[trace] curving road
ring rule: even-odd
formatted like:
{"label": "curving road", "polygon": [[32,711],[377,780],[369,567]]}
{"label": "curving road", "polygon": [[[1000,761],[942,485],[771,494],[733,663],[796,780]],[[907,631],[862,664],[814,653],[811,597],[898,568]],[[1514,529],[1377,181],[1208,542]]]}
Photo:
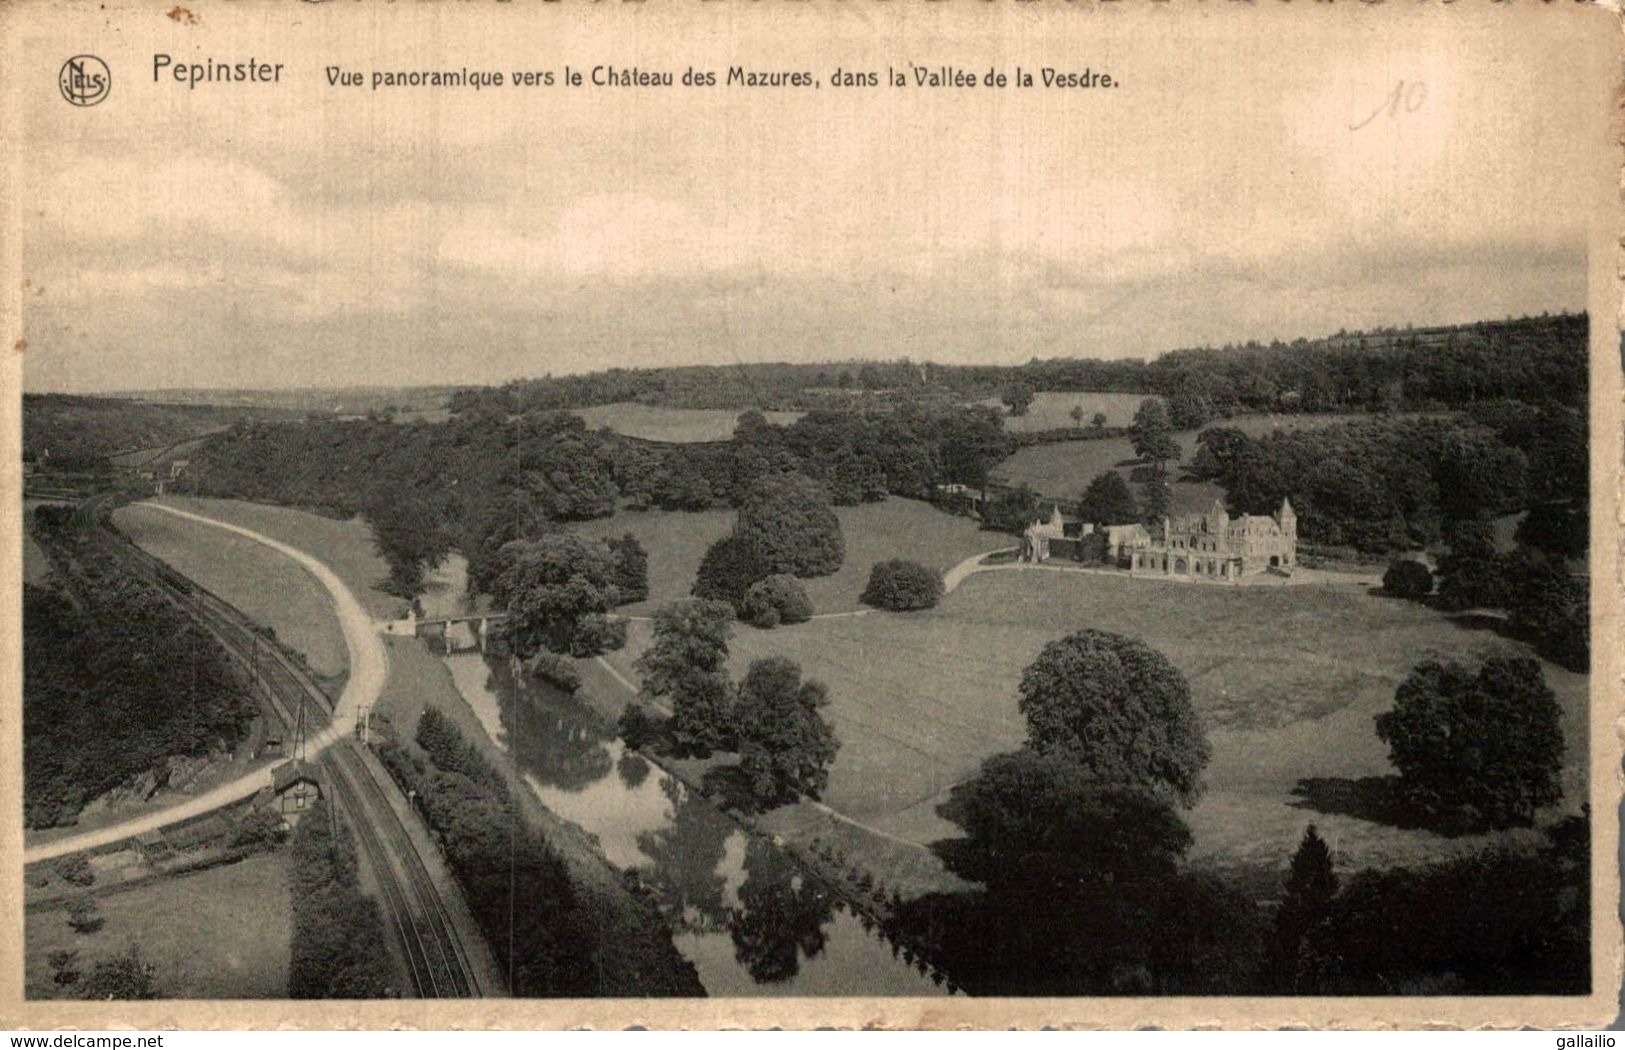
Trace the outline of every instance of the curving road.
{"label": "curving road", "polygon": [[[353,593],[329,567],[305,552],[242,526],[156,503],[146,503],[150,507],[189,520],[236,533],[288,556],[313,575],[331,595],[346,643],[350,674],[327,727],[307,739],[306,758],[315,759],[323,750],[349,733],[359,708],[373,704],[384,688],[388,669],[387,653],[371,619]],[[270,765],[162,810],[24,849],[25,865],[116,842],[204,814],[254,794],[271,783]]]}

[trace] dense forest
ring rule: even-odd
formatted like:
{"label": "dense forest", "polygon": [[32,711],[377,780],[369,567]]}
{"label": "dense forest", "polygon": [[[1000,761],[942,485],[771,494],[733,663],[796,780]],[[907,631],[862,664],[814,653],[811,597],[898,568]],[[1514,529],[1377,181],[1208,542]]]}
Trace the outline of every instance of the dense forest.
{"label": "dense forest", "polygon": [[509,414],[631,401],[679,408],[792,409],[867,402],[866,394],[905,399],[933,392],[963,399],[994,396],[1013,383],[1022,382],[1039,391],[1091,391],[1175,395],[1185,390],[1206,397],[1220,412],[1365,410],[1439,407],[1499,396],[1534,402],[1550,398],[1570,402],[1585,391],[1586,314],[1561,314],[1431,329],[1385,329],[1323,338],[1173,350],[1151,361],[1080,358],[1036,359],[1020,366],[951,366],[907,361],[853,361],[818,364],[766,363],[609,371],[511,382],[501,387],[463,390],[452,398],[452,411]]}
{"label": "dense forest", "polygon": [[[1176,351],[1151,362],[1046,361],[1011,369],[918,367],[903,362],[815,366],[765,365],[605,372],[462,393],[447,423],[394,423],[385,419],[239,424],[197,450],[184,485],[196,493],[297,505],[343,516],[365,514],[391,567],[392,589],[406,597],[419,591],[424,571],[455,548],[467,555],[475,588],[488,588],[498,573],[497,553],[506,543],[629,507],[695,510],[730,506],[764,473],[800,472],[821,483],[838,506],[900,495],[928,499],[947,483],[977,488],[1016,445],[997,410],[962,403],[997,382],[1043,389],[1139,390],[1164,393],[1175,425],[1189,430],[1228,413],[1264,409],[1371,410],[1369,421],[1254,439],[1219,422],[1203,434],[1201,451],[1186,467],[1194,477],[1222,484],[1236,513],[1272,510],[1290,494],[1307,541],[1372,553],[1433,543],[1449,519],[1531,510],[1539,535],[1584,533],[1586,317],[1565,315],[1424,332],[1345,335],[1318,342]],[[773,425],[754,409],[742,413],[730,442],[661,446],[588,427],[566,408],[633,398],[662,403],[772,405],[806,393],[859,388],[892,392],[867,408],[814,408],[793,424]],[[1427,406],[1453,418],[1422,422],[1387,410]]]}
{"label": "dense forest", "polygon": [[118,452],[164,446],[209,434],[252,419],[292,418],[293,413],[275,409],[229,407],[216,405],[155,403],[130,399],[31,394],[24,394],[22,407],[24,459],[36,462],[47,456],[53,468],[76,469]]}
{"label": "dense forest", "polygon": [[79,538],[64,516],[41,506],[34,515],[64,590],[24,585],[24,673],[23,706],[25,825],[36,828],[73,823],[87,802],[140,774],[159,771],[169,756],[200,756],[241,741],[256,710],[247,685],[215,641],[172,606],[155,588],[124,573],[110,558]]}
{"label": "dense forest", "polygon": [[1133,871],[1102,879],[1087,860],[1070,860],[1075,888],[1066,893],[1027,893],[1018,879],[1009,893],[930,894],[906,903],[888,924],[892,931],[926,946],[927,955],[972,995],[1438,995],[1583,994],[1590,989],[1589,825],[1573,816],[1547,829],[1539,846],[1500,847],[1436,864],[1362,872],[1341,881],[1323,856],[1319,879],[1305,879],[1300,851],[1280,907],[1268,910],[1214,874],[1178,867]]}
{"label": "dense forest", "polygon": [[1539,507],[1532,543],[1567,558],[1584,554],[1589,464],[1585,409],[1552,402],[1537,405],[1511,401],[1477,403],[1466,418],[1426,419],[1383,417],[1323,428],[1291,430],[1254,438],[1220,423],[1199,435],[1199,451],[1188,467],[1189,476],[1222,484],[1232,513],[1270,514],[1289,496],[1298,513],[1300,538],[1313,543],[1381,553],[1437,543],[1447,521],[1498,516]]}

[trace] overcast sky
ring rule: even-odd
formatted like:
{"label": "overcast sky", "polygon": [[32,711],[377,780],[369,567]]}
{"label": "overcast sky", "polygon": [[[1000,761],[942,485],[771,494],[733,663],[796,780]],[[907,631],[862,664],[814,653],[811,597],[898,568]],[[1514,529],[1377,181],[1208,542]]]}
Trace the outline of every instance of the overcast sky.
{"label": "overcast sky", "polygon": [[[262,25],[181,27],[164,20],[87,44],[114,68],[114,91],[102,106],[75,110],[54,97],[55,44],[29,49],[38,68],[23,163],[26,387],[36,390],[485,382],[614,366],[900,356],[956,362],[1020,362],[1035,356],[1149,356],[1177,346],[1320,334],[1361,326],[1459,321],[1585,306],[1587,81],[1601,83],[1579,33],[1461,32],[1447,41],[1432,24],[1322,17],[1259,34],[1233,18],[1172,22],[1140,48],[1125,33],[1135,20],[1096,17],[1070,46],[1030,12],[973,42],[959,20],[915,15],[917,38],[828,7],[795,33],[736,23],[694,40],[647,20],[615,42],[585,23],[531,40],[440,23],[437,45],[401,46],[376,58],[337,41],[326,10],[300,5],[306,24],[277,44]],[[816,52],[833,35],[849,69],[945,63],[1105,68],[1124,82],[1114,91],[672,91],[328,91],[321,67],[624,65],[805,68],[826,79],[837,63]],[[185,89],[151,82],[152,51],[285,61],[284,86]],[[1396,116],[1382,108],[1399,83],[1422,84]]]}

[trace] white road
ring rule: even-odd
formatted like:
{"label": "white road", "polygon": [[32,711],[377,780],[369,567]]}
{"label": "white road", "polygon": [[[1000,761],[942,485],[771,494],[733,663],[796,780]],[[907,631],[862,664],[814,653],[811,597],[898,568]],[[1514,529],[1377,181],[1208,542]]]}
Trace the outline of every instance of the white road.
{"label": "white road", "polygon": [[1005,547],[968,557],[944,574],[944,594],[951,593],[967,579],[981,573],[1042,571],[1112,576],[1116,578],[1179,584],[1225,587],[1254,587],[1313,586],[1334,584],[1379,587],[1383,584],[1381,573],[1354,573],[1341,571],[1298,567],[1287,577],[1259,573],[1236,581],[1198,576],[1179,576],[1153,572],[1133,574],[1119,568],[1087,566],[1069,562],[1050,564],[1035,564],[1023,562],[1004,562],[990,565],[982,564],[982,560],[994,554],[1014,553],[1017,548]]}
{"label": "white road", "polygon": [[[384,687],[388,669],[387,651],[371,619],[353,593],[329,567],[309,554],[251,529],[157,503],[145,503],[151,508],[241,535],[289,557],[314,576],[331,595],[347,646],[349,677],[327,727],[307,740],[306,757],[311,760],[353,728],[357,711],[374,703]],[[217,786],[202,794],[157,811],[99,829],[76,834],[24,849],[25,865],[113,843],[207,813],[253,795],[271,782],[270,766]]]}

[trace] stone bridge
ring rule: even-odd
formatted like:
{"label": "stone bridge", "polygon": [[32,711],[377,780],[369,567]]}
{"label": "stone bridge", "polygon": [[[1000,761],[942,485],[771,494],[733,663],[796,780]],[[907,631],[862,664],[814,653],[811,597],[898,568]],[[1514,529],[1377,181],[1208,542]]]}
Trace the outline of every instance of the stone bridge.
{"label": "stone bridge", "polygon": [[439,638],[448,651],[458,651],[459,647],[454,637],[459,634],[458,627],[466,626],[473,637],[473,644],[462,648],[485,652],[493,627],[506,621],[510,616],[505,611],[447,616],[414,617],[385,623],[383,629],[386,634],[424,638]]}

